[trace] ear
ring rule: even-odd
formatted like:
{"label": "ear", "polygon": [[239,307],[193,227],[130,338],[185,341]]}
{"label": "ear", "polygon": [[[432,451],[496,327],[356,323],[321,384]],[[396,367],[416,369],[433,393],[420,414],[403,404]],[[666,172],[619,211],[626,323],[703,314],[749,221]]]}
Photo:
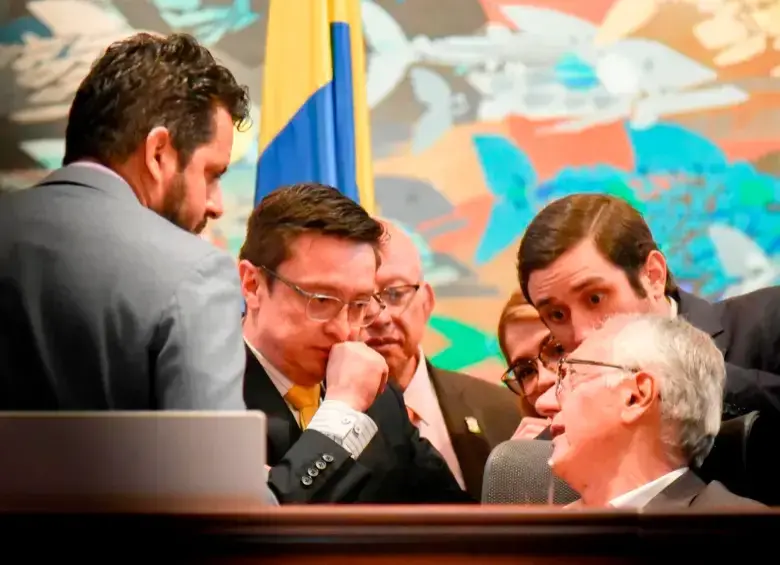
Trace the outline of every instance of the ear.
{"label": "ear", "polygon": [[178,153],[173,146],[169,130],[164,127],[158,126],[151,130],[147,136],[145,142],[144,151],[144,159],[148,172],[158,187],[163,185],[179,172],[178,159]]}
{"label": "ear", "polygon": [[242,294],[247,306],[247,310],[255,310],[259,308],[261,304],[263,292],[257,292],[260,290],[267,290],[266,280],[259,274],[258,270],[253,264],[246,260],[241,260],[238,265]]}
{"label": "ear", "polygon": [[643,282],[650,297],[656,300],[662,299],[665,294],[665,287],[667,279],[667,264],[664,256],[659,250],[652,250],[649,254],[646,260],[643,271],[644,280]]}
{"label": "ear", "polygon": [[434,309],[436,301],[435,297],[435,293],[431,285],[427,282],[423,281],[418,292],[423,294],[422,298],[423,302],[422,306],[425,317],[426,325]]}
{"label": "ear", "polygon": [[621,416],[622,421],[627,424],[633,423],[640,419],[647,411],[653,407],[658,396],[657,380],[650,372],[642,371],[634,375],[633,379],[626,379],[625,383],[622,385],[621,396],[622,407]]}

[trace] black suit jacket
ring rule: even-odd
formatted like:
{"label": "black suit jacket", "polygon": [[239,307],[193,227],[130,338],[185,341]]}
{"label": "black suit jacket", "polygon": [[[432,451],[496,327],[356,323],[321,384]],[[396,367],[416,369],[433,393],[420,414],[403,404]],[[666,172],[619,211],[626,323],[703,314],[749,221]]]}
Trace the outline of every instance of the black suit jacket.
{"label": "black suit jacket", "polygon": [[[435,368],[426,360],[428,371],[439,402],[454,451],[457,457],[468,493],[477,500],[481,500],[482,483],[485,465],[492,449],[499,444],[511,438],[519,425],[521,418],[517,396],[505,388],[465,374]],[[478,424],[478,430],[470,429],[466,418],[471,419]]]}
{"label": "black suit jacket", "polygon": [[724,398],[724,420],[758,410],[765,417],[780,417],[780,287],[770,287],[715,303],[710,303],[691,294],[680,292],[677,298],[679,305],[679,314],[692,324],[710,335],[724,355],[727,371],[727,380]]}
{"label": "black suit jacket", "polygon": [[687,471],[648,503],[643,510],[652,511],[691,508],[699,509],[730,508],[766,508],[763,504],[756,501],[738,496],[729,491],[724,485],[717,481],[713,481],[707,484],[691,471]]}
{"label": "black suit jacket", "polygon": [[420,438],[418,431],[409,420],[401,392],[393,385],[389,385],[366,412],[377,425],[379,430],[356,461],[338,444],[315,430],[301,430],[291,411],[254,355],[247,349],[244,397],[248,409],[260,410],[266,414],[268,422],[268,447],[269,483],[281,503],[323,503],[346,502],[375,503],[410,503],[475,502],[459,486],[444,460],[428,441]]}

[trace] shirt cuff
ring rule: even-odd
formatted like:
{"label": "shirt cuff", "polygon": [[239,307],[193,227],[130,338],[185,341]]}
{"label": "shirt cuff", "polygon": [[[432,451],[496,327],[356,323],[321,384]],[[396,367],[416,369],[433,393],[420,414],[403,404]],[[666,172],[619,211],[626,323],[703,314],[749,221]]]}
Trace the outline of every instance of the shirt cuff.
{"label": "shirt cuff", "polygon": [[310,422],[307,428],[318,432],[333,440],[349,452],[353,459],[357,459],[371,440],[378,430],[377,425],[369,416],[353,409],[345,403],[337,400],[324,400]]}

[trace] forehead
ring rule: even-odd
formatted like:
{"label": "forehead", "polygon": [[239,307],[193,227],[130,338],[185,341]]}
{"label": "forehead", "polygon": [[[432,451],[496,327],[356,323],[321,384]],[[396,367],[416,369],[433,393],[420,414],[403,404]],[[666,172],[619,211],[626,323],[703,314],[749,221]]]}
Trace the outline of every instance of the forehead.
{"label": "forehead", "polygon": [[622,281],[628,283],[622,270],[611,263],[600,253],[591,239],[585,239],[562,255],[548,267],[532,272],[529,277],[529,293],[534,303],[539,306],[548,301],[565,300],[566,295],[596,284],[616,284]]}
{"label": "forehead", "polygon": [[395,256],[389,256],[382,253],[381,258],[382,260],[376,274],[376,278],[380,285],[386,282],[391,282],[395,281],[411,283],[415,283],[420,277],[420,270],[416,268],[413,262],[409,261],[404,261]]}
{"label": "forehead", "polygon": [[193,153],[192,161],[202,166],[226,169],[230,163],[234,134],[234,126],[231,118],[228,112],[222,106],[217,106],[214,111],[213,124],[213,134],[210,140],[196,149]]}
{"label": "forehead", "polygon": [[608,332],[601,330],[596,330],[585,338],[585,340],[571,353],[570,357],[575,358],[593,361],[609,362],[611,355],[611,351],[609,346],[610,342]]}
{"label": "forehead", "polygon": [[535,320],[519,320],[510,322],[506,325],[503,338],[505,343],[508,354],[513,359],[521,357],[535,357],[539,352],[539,347],[543,339],[549,335],[549,330],[539,318]]}
{"label": "forehead", "polygon": [[418,253],[412,242],[404,240],[404,238],[391,236],[380,248],[381,263],[377,272],[377,277],[378,281],[391,281],[394,279],[407,282],[415,282],[421,277],[422,271]]}
{"label": "forehead", "polygon": [[373,292],[376,274],[376,259],[373,247],[367,243],[358,243],[344,239],[316,234],[302,234],[289,243],[289,258],[280,265],[277,270],[297,283],[324,290],[329,290],[347,293],[352,292]]}

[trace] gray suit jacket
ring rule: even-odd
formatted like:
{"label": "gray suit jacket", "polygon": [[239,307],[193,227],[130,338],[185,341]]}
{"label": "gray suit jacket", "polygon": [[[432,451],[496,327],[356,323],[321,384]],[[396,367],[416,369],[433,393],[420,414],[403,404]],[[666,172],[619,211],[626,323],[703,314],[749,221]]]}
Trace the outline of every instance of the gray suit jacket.
{"label": "gray suit jacket", "polygon": [[0,410],[245,409],[242,394],[245,355],[241,332],[241,297],[236,264],[228,255],[142,206],[126,182],[106,169],[74,164],[54,172],[36,187],[0,196]]}
{"label": "gray suit jacket", "polygon": [[659,511],[690,508],[703,509],[733,509],[737,510],[755,508],[761,508],[766,507],[759,502],[733,494],[721,482],[713,481],[707,484],[691,471],[687,471],[648,503],[643,509],[647,511]]}

